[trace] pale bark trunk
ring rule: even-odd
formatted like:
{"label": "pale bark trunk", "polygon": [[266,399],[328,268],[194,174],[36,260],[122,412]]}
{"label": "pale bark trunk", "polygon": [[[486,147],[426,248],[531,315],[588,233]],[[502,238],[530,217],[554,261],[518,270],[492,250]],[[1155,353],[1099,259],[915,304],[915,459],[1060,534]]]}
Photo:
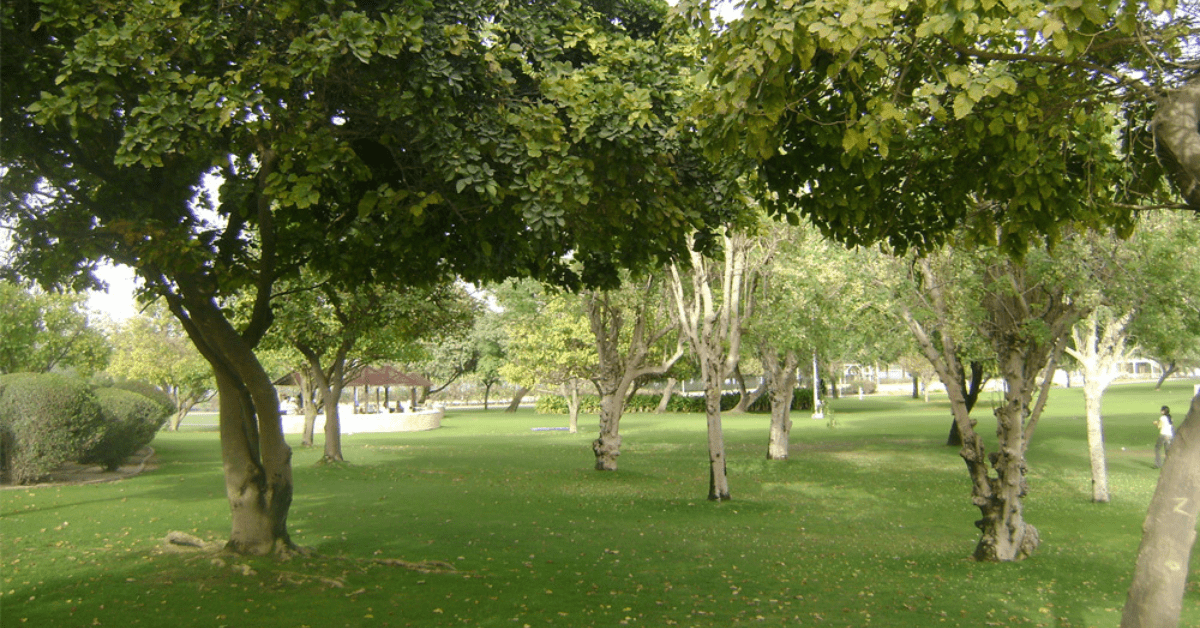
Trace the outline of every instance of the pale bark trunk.
{"label": "pale bark trunk", "polygon": [[1091,465],[1093,501],[1099,503],[1107,503],[1109,499],[1108,481],[1104,443],[1102,416],[1102,390],[1094,390],[1088,385],[1085,389],[1085,403],[1089,457]]}
{"label": "pale bark trunk", "polygon": [[[1091,464],[1094,502],[1106,503],[1110,500],[1103,433],[1102,401],[1105,390],[1116,378],[1119,372],[1119,364],[1131,355],[1126,349],[1126,328],[1133,316],[1132,311],[1118,318],[1107,315],[1108,309],[1098,309],[1072,328],[1072,346],[1063,348],[1078,361],[1083,372],[1085,405],[1089,454]],[[1030,437],[1030,428],[1026,428],[1026,439]]]}
{"label": "pale bark trunk", "polygon": [[167,431],[178,432],[180,424],[184,423],[185,418],[200,401],[199,397],[189,396],[175,402],[175,412],[170,419],[170,425],[167,426]]}
{"label": "pale bark trunk", "polygon": [[710,485],[708,499],[715,501],[727,501],[731,498],[727,475],[727,467],[720,408],[721,394],[721,379],[719,375],[714,381],[711,377],[706,381],[706,414],[708,430],[708,447],[710,467]]}
{"label": "pale bark trunk", "polygon": [[666,412],[671,398],[674,392],[674,389],[677,384],[676,378],[668,378],[658,404],[655,410],[655,414],[662,414]]}
{"label": "pale bark trunk", "polygon": [[322,395],[324,399],[325,412],[324,433],[325,437],[323,461],[328,462],[343,462],[344,458],[341,450],[339,402],[341,396],[342,388],[340,384],[335,383],[329,387],[327,396],[323,390]]}
{"label": "pale bark trunk", "polygon": [[314,443],[315,422],[318,414],[318,410],[314,400],[316,392],[311,376],[297,372],[296,376],[301,402],[301,407],[305,417],[301,443],[302,447],[311,447]]}
{"label": "pale bark trunk", "polygon": [[578,420],[580,405],[579,387],[577,382],[572,382],[564,386],[570,387],[567,397],[568,405],[569,427],[569,433],[574,434],[578,432]]}
{"label": "pale bark trunk", "polygon": [[1196,539],[1197,518],[1200,513],[1200,395],[1194,397],[1185,420],[1176,432],[1170,453],[1161,471],[1156,489],[1149,506],[1132,580],[1120,624],[1121,628],[1167,628],[1179,625],[1192,550]]}
{"label": "pale bark trunk", "polygon": [[[671,266],[672,286],[682,333],[687,337],[701,366],[701,377],[705,385],[706,412],[710,466],[710,482],[709,499],[721,501],[730,499],[720,406],[722,380],[737,367],[740,354],[742,328],[752,311],[752,300],[742,301],[751,294],[746,288],[748,254],[751,242],[744,234],[732,233],[725,236],[725,255],[723,272],[718,276],[698,252],[692,251],[689,296],[677,266]],[[719,285],[720,294],[719,304],[713,288]]]}

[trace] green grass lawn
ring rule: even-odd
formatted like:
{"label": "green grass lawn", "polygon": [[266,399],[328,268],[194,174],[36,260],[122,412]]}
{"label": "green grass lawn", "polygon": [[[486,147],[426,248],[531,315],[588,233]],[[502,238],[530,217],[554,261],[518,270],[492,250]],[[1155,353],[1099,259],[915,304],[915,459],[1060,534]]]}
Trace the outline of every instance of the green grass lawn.
{"label": "green grass lawn", "polygon": [[[1157,408],[1168,403],[1182,421],[1193,383],[1175,381],[1157,392],[1142,384],[1113,387],[1105,399],[1112,504],[1092,505],[1080,391],[1056,390],[1031,446],[1027,519],[1039,528],[1043,544],[1034,558],[1018,564],[978,564],[969,559],[977,539],[965,465],[944,441],[950,423],[947,404],[900,398],[834,400],[839,428],[795,414],[790,461],[765,461],[768,416],[725,416],[732,502],[708,503],[704,419],[697,415],[630,415],[623,418],[620,472],[593,471],[594,416],[583,433],[533,432],[532,427],[565,425],[565,417],[463,411],[448,414],[443,428],[429,433],[344,436],[345,466],[314,466],[322,450],[295,448],[296,495],[289,522],[294,540],[315,554],[288,562],[160,551],[166,533],[180,530],[218,542],[228,531],[228,515],[215,432],[161,433],[155,442],[160,468],[132,479],[106,484],[4,490],[2,498],[2,626],[326,627],[357,626],[906,626],[1117,626],[1156,473],[1152,466]],[[1188,586],[1181,626],[1200,626],[1200,590],[1194,576]],[[439,561],[453,566],[425,573],[372,560]],[[985,399],[975,413],[982,432],[991,432]]]}

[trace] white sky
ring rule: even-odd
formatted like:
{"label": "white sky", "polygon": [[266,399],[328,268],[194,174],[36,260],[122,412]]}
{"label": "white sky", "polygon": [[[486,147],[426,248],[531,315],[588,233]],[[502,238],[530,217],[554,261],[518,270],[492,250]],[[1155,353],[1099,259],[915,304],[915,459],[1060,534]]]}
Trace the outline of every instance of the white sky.
{"label": "white sky", "polygon": [[134,291],[136,286],[134,273],[130,267],[106,265],[97,269],[96,274],[100,279],[109,285],[108,292],[92,291],[87,292],[89,309],[99,314],[106,316],[115,322],[119,322],[136,315],[138,307],[134,297]]}

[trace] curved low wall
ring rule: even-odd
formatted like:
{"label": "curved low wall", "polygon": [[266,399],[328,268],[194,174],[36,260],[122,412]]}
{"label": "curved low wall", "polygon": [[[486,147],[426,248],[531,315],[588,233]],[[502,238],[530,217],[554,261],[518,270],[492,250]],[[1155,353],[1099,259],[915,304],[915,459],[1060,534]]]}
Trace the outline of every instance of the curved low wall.
{"label": "curved low wall", "polygon": [[[360,414],[338,411],[342,434],[425,431],[439,428],[444,415],[444,409],[438,408],[414,412],[394,413]],[[290,415],[283,416],[284,434],[302,434],[304,425],[304,415]],[[318,415],[314,427],[314,433],[321,433],[324,428],[324,415]]]}

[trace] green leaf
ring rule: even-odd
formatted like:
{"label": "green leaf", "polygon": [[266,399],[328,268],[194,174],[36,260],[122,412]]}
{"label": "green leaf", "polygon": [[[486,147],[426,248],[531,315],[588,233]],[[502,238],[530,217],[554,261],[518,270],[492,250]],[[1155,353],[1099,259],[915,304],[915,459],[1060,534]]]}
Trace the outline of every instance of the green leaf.
{"label": "green leaf", "polygon": [[975,103],[970,99],[966,93],[961,92],[956,95],[953,105],[953,108],[956,119],[962,119],[968,116],[972,111]]}

